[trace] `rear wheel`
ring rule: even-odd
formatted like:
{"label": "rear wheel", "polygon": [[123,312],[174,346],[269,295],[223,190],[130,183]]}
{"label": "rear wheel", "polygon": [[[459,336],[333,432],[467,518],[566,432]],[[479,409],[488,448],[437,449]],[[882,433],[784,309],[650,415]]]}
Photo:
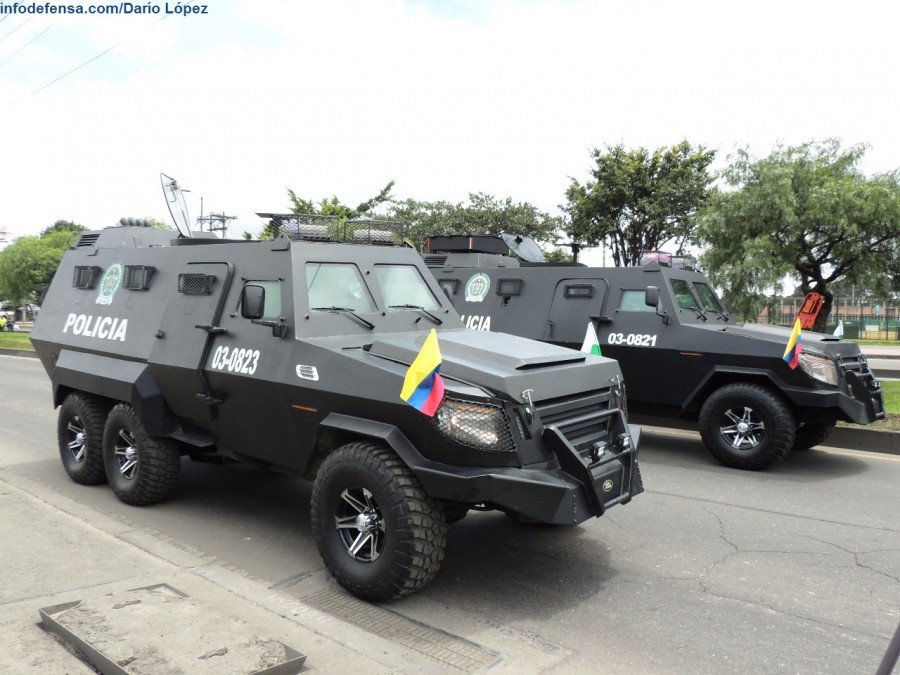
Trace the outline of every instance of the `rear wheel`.
{"label": "rear wheel", "polygon": [[699,415],[699,427],[702,439],[709,452],[724,465],[736,468],[759,470],[772,466],[780,461],[787,455],[794,443],[795,425],[794,416],[784,401],[776,394],[763,386],[747,383],[738,383],[725,386],[714,392],[705,402]]}
{"label": "rear wheel", "polygon": [[436,574],[443,559],[446,540],[446,523],[444,514],[436,501],[427,496],[414,474],[383,444],[367,441],[346,444],[328,456],[317,473],[312,493],[311,520],[318,548],[328,570],[342,586],[357,596],[374,601],[390,601],[404,596],[426,585]]}
{"label": "rear wheel", "polygon": [[822,443],[827,439],[834,428],[834,424],[829,424],[817,422],[806,422],[800,424],[796,430],[794,439],[793,450],[800,451],[809,449]]}
{"label": "rear wheel", "polygon": [[176,488],[180,467],[180,456],[178,443],[171,439],[150,437],[131,406],[120,403],[112,409],[106,423],[103,436],[103,451],[107,478],[116,496],[125,503],[138,506],[153,504],[168,498]]}
{"label": "rear wheel", "polygon": [[58,421],[58,441],[60,456],[65,470],[73,482],[85,485],[99,484],[106,481],[102,448],[104,426],[110,406],[102,399],[80,392],[73,392],[68,395],[60,407]]}

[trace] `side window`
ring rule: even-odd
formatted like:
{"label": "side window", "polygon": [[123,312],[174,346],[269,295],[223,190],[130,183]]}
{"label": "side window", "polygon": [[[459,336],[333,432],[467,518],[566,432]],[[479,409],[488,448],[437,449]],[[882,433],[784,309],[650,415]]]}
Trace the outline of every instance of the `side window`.
{"label": "side window", "polygon": [[645,290],[623,290],[619,308],[620,311],[640,312],[655,312],[655,308],[645,304]]}
{"label": "side window", "polygon": [[265,303],[263,317],[265,318],[276,319],[282,317],[282,305],[281,282],[276,280],[249,280],[245,283],[263,287],[265,291]]}
{"label": "side window", "polygon": [[311,311],[331,311],[339,309],[361,312],[375,312],[375,306],[368,289],[357,267],[348,263],[306,263],[307,286],[309,293],[309,306]]}
{"label": "side window", "polygon": [[691,309],[698,310],[699,308],[695,299],[691,292],[688,282],[684,280],[672,280],[671,283],[679,308],[686,309]]}

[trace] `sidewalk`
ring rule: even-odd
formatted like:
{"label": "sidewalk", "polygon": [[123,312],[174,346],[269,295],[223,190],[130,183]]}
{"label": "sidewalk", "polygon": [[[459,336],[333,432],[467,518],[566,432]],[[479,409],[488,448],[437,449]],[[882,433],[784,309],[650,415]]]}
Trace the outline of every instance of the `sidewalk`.
{"label": "sidewalk", "polygon": [[[41,628],[39,610],[81,600],[86,607],[79,628],[100,651],[117,655],[113,661],[133,663],[134,672],[167,673],[253,673],[263,668],[226,669],[226,660],[248,649],[246,642],[288,647],[286,661],[296,661],[296,652],[306,657],[302,672],[341,673],[469,672],[492,666],[527,669],[535,654],[526,648],[521,655],[502,656],[450,635],[442,646],[419,638],[419,645],[402,644],[316,608],[172,542],[103,515],[36,482],[12,468],[0,465],[0,533],[3,582],[0,586],[0,673],[85,675],[98,672],[70,652],[59,638]],[[324,599],[320,606],[353,603],[355,615],[381,613],[401,624],[405,618],[349,596],[332,583],[313,596]],[[180,602],[152,615],[151,603],[134,599],[134,594],[162,585],[175,591],[169,595]],[[160,648],[149,648],[168,627],[176,637],[164,639]],[[139,614],[129,622],[127,608]],[[299,667],[277,672],[300,672]],[[538,666],[550,667],[538,657]]]}
{"label": "sidewalk", "polygon": [[867,358],[900,359],[900,346],[883,346],[861,345],[861,350]]}

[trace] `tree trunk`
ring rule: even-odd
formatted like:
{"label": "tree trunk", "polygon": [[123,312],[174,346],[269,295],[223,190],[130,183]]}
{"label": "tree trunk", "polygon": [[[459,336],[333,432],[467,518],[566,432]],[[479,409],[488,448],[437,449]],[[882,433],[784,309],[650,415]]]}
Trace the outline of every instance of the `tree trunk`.
{"label": "tree trunk", "polygon": [[813,331],[817,332],[824,333],[827,320],[830,315],[833,305],[833,293],[826,288],[817,286],[814,290],[822,295],[824,299],[823,305],[813,325]]}

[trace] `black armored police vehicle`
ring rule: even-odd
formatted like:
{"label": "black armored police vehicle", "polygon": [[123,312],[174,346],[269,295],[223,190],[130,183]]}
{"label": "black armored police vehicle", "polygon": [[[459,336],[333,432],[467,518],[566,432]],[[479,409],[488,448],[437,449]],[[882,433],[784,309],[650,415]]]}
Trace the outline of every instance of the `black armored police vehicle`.
{"label": "black armored police vehicle", "polygon": [[642,266],[602,268],[573,264],[546,263],[538,246],[525,236],[436,236],[429,239],[426,263],[470,329],[500,331],[580,349],[595,335],[600,352],[619,361],[627,384],[629,413],[697,420],[703,441],[710,453],[726,466],[760,470],[781,461],[791,449],[807,449],[824,441],[838,420],[867,424],[884,417],[882,392],[858,346],[828,335],[804,331],[798,368],[792,369],[782,358],[792,331],[784,327],[737,323],[729,316],[706,277],[695,269],[691,258],[656,252],[646,255]]}
{"label": "black armored police vehicle", "polygon": [[[174,493],[183,456],[198,460],[239,460],[313,480],[311,518],[317,546],[330,573],[352,593],[377,601],[389,601],[421,588],[435,575],[444,555],[446,527],[472,509],[496,509],[532,522],[574,525],[627,501],[643,489],[637,462],[639,428],[626,425],[621,373],[614,360],[510,335],[468,331],[419,256],[411,248],[333,243],[319,231],[315,243],[281,236],[271,241],[231,241],[192,234],[179,222],[182,234],[146,227],[119,227],[83,232],[63,259],[46,296],[31,339],[52,383],[62,464],[73,481],[87,485],[107,481],[121,501],[139,506],[159,502]],[[431,383],[432,410],[426,414],[400,396],[428,337],[437,347],[421,384]]]}

